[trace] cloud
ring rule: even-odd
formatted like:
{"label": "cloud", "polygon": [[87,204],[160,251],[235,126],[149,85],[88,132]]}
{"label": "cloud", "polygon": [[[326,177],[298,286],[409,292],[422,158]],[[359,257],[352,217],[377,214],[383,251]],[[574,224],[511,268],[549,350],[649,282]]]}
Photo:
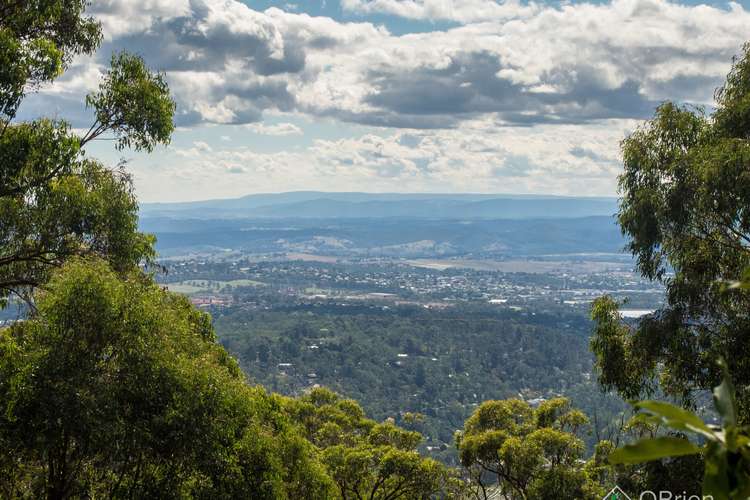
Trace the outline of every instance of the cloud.
{"label": "cloud", "polygon": [[205,142],[203,141],[195,141],[193,144],[195,148],[197,148],[198,151],[207,153],[211,153],[213,150],[211,146]]}
{"label": "cloud", "polygon": [[186,16],[191,14],[191,0],[147,0],[137,1],[109,0],[97,0],[88,7],[87,13],[93,14],[102,23],[103,33],[106,39],[110,40],[127,34],[147,31],[152,25],[155,19]]}
{"label": "cloud", "polygon": [[466,23],[471,22],[493,20],[503,20],[528,16],[541,9],[534,3],[528,4],[515,0],[379,0],[341,0],[343,10],[360,14],[388,14],[411,19],[435,21],[445,20]]}
{"label": "cloud", "polygon": [[112,50],[126,49],[142,54],[153,68],[165,71],[178,104],[178,125],[261,123],[266,113],[285,112],[381,127],[426,129],[459,128],[463,122],[488,117],[501,126],[523,127],[544,124],[584,124],[603,120],[648,118],[657,102],[669,98],[710,105],[713,88],[720,82],[747,35],[750,13],[735,2],[725,8],[683,5],[665,0],[613,0],[607,3],[562,3],[554,5],[513,0],[343,0],[343,9],[363,15],[383,13],[414,19],[455,21],[452,28],[397,36],[369,22],[345,22],[272,8],[259,12],[236,0],[106,0],[95,4],[92,11],[103,23],[107,37],[98,58],[78,60],[69,76],[31,99],[26,109],[45,109],[51,95],[62,96],[73,105],[96,79]]}
{"label": "cloud", "polygon": [[[714,87],[720,84],[747,36],[750,12],[735,2],[722,7],[682,4],[665,0],[615,0],[600,2],[546,2],[465,0],[343,0],[342,5],[350,22],[274,8],[259,12],[236,0],[103,0],[92,3],[91,12],[104,24],[105,42],[97,56],[78,58],[60,80],[26,100],[20,118],[45,115],[69,118],[75,126],[89,127],[91,118],[82,101],[104,70],[112,51],[126,49],[142,54],[151,67],[165,72],[178,106],[178,131],[172,146],[149,157],[135,153],[131,164],[139,195],[148,200],[211,198],[296,189],[392,191],[461,191],[614,195],[620,162],[617,143],[664,98],[710,106]],[[383,19],[382,14],[408,19],[429,31],[396,35],[367,19]],[[246,132],[289,137],[282,141],[265,141],[260,152],[246,145],[260,141]],[[304,133],[295,123],[323,124],[305,127]],[[237,129],[212,125],[242,125]]]}
{"label": "cloud", "polygon": [[247,125],[247,128],[255,133],[262,135],[279,136],[303,135],[303,132],[301,128],[291,123],[281,123],[268,125],[260,123],[256,123]]}
{"label": "cloud", "polygon": [[178,71],[206,72],[223,71],[231,67],[234,71],[250,70],[254,75],[267,76],[283,73],[295,73],[304,68],[305,56],[303,48],[284,35],[270,17],[235,1],[209,1],[193,0],[186,15],[167,17],[154,17],[147,29],[124,34],[112,40],[106,48],[119,49],[123,48],[147,55],[152,64],[167,72]]}
{"label": "cloud", "polygon": [[577,158],[592,160],[599,163],[606,162],[613,164],[618,163],[619,158],[608,151],[602,152],[603,151],[598,151],[594,148],[579,144],[574,146],[569,149],[569,154]]}
{"label": "cloud", "polygon": [[134,162],[137,188],[145,200],[163,200],[164,193],[160,186],[169,185],[174,199],[192,199],[239,196],[252,192],[271,192],[312,189],[341,191],[352,190],[411,192],[418,191],[449,192],[499,192],[610,195],[614,194],[615,179],[620,171],[617,147],[619,139],[637,123],[631,120],[615,120],[586,125],[541,125],[521,128],[499,127],[492,119],[463,121],[456,129],[392,131],[384,134],[365,133],[342,139],[317,139],[304,148],[262,152],[250,147],[216,141],[209,152],[194,145],[185,149],[175,148],[153,160],[160,168],[151,169]]}

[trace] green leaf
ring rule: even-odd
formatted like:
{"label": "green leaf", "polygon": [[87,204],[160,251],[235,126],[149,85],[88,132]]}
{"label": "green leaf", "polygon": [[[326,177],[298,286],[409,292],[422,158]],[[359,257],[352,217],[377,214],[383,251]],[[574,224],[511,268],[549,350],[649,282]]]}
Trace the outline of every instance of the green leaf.
{"label": "green leaf", "polygon": [[728,498],[729,486],[728,470],[726,450],[716,443],[710,443],[707,447],[703,485],[703,494],[717,499],[724,499]]}
{"label": "green leaf", "polygon": [[716,439],[714,433],[702,419],[694,413],[666,402],[656,401],[642,401],[635,404],[636,407],[646,410],[651,413],[659,416],[663,418],[665,424],[674,429],[682,431],[692,431],[703,435],[710,439]]}
{"label": "green leaf", "polygon": [[629,424],[634,424],[638,423],[647,425],[652,426],[657,426],[663,423],[663,419],[658,416],[647,413],[637,413],[630,419]]}
{"label": "green leaf", "polygon": [[734,398],[735,391],[730,378],[726,364],[722,359],[719,363],[723,370],[724,374],[722,383],[714,389],[713,393],[714,403],[718,413],[722,417],[725,427],[730,426],[735,426],[737,422],[736,411],[736,404]]}
{"label": "green leaf", "polygon": [[643,439],[634,444],[625,446],[616,450],[607,458],[611,464],[630,464],[646,462],[663,458],[695,454],[700,452],[700,448],[686,439],[665,436],[655,438]]}
{"label": "green leaf", "polygon": [[739,478],[740,483],[733,493],[735,498],[750,498],[750,481],[747,477],[743,476]]}

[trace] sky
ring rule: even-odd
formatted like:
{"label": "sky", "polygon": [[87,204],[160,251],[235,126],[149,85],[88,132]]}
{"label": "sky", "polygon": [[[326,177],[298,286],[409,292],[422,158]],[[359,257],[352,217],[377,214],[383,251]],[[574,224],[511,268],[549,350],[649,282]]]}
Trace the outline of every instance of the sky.
{"label": "sky", "polygon": [[111,140],[94,143],[86,152],[114,165],[125,159],[141,201],[185,201],[299,190],[387,192],[455,192],[616,196],[620,140],[651,116],[658,103],[669,100],[711,108],[713,95],[750,36],[750,2],[639,0],[532,2],[520,0],[308,0],[275,2],[262,0],[95,0],[88,11],[102,22],[105,40],[95,56],[77,58],[62,78],[27,98],[19,116],[28,119],[43,115],[68,119],[75,127],[88,128],[92,117],[83,104],[85,94],[94,90],[113,52],[125,50],[141,55],[152,69],[164,72],[177,105],[177,129],[170,144],[149,155],[113,149]]}

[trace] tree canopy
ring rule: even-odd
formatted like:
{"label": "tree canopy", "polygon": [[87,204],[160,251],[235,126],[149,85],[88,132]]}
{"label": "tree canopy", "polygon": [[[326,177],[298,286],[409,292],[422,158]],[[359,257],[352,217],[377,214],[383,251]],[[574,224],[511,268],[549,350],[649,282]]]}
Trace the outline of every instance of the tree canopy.
{"label": "tree canopy", "polygon": [[102,39],[101,27],[93,18],[83,15],[89,0],[29,0],[4,2],[0,8],[0,127],[4,127],[14,117],[23,98],[28,90],[53,80],[59,76],[74,56],[81,54],[93,54]]}
{"label": "tree canopy", "polygon": [[423,436],[400,428],[389,421],[378,423],[365,417],[359,405],[322,388],[296,399],[270,394],[260,387],[249,385],[234,359],[217,343],[209,316],[195,309],[185,297],[165,291],[140,271],[118,274],[102,258],[70,258],[36,296],[36,309],[29,318],[0,331],[0,405],[0,495],[12,498],[45,498],[55,499],[89,497],[126,498],[362,498],[375,499],[426,498],[461,487],[447,467],[415,451]]}
{"label": "tree canopy", "polygon": [[233,359],[216,343],[208,316],[194,309],[184,297],[166,292],[137,272],[123,280],[103,260],[73,259],[54,275],[37,301],[37,311],[32,318],[0,331],[0,440],[5,451],[0,486],[8,497],[124,497],[297,498],[304,493],[312,498],[326,498],[332,485],[313,448],[284,413],[281,399],[249,385]]}
{"label": "tree canopy", "polygon": [[140,57],[125,53],[115,54],[98,90],[88,96],[85,105],[93,109],[94,122],[85,134],[77,135],[66,120],[43,118],[22,122],[15,121],[16,113],[27,92],[59,77],[74,55],[94,53],[101,39],[100,24],[83,14],[88,2],[81,0],[38,0],[26,2],[6,2],[0,9],[0,307],[12,293],[28,299],[32,290],[45,282],[51,269],[60,265],[70,256],[93,254],[106,258],[120,271],[153,258],[153,238],[137,231],[137,205],[130,178],[124,170],[107,168],[99,162],[86,157],[83,147],[91,141],[110,134],[119,148],[128,147],[150,151],[158,144],[168,142],[173,128],[174,102],[171,98],[163,75],[151,72]]}
{"label": "tree canopy", "polygon": [[441,492],[446,492],[458,487],[457,480],[444,465],[432,459],[422,457],[416,449],[423,437],[418,433],[400,428],[391,421],[379,423],[365,417],[363,410],[355,401],[341,398],[327,389],[317,388],[304,396],[287,402],[287,408],[293,419],[301,424],[308,439],[322,450],[321,458],[337,486],[341,499],[359,499],[382,500],[402,498],[417,499],[428,499]]}
{"label": "tree canopy", "polygon": [[602,492],[595,476],[589,474],[582,460],[584,449],[583,443],[577,435],[589,421],[580,411],[571,408],[567,398],[556,398],[542,403],[535,410],[527,402],[516,399],[488,401],[481,404],[465,423],[463,431],[458,433],[456,439],[462,465],[466,468],[475,487],[475,496],[482,500],[490,499],[494,488],[494,480],[506,498],[533,499],[573,498],[588,499],[602,498]]}
{"label": "tree canopy", "polygon": [[[750,382],[750,319],[747,314],[750,298],[746,290],[738,288],[726,294],[727,282],[738,279],[750,263],[750,142],[750,45],[745,45],[742,56],[735,60],[723,86],[716,91],[716,108],[710,115],[701,109],[667,102],[658,107],[654,117],[622,141],[624,171],[618,180],[622,196],[618,218],[623,232],[629,239],[628,248],[636,258],[638,269],[645,276],[666,285],[666,305],[634,326],[621,322],[615,302],[605,297],[595,303],[592,315],[598,325],[591,345],[596,357],[602,383],[630,399],[658,388],[690,405],[696,392],[707,390],[717,384],[720,377],[715,361],[722,356],[729,362],[732,374],[744,392]],[[744,408],[743,420],[750,415]]]}

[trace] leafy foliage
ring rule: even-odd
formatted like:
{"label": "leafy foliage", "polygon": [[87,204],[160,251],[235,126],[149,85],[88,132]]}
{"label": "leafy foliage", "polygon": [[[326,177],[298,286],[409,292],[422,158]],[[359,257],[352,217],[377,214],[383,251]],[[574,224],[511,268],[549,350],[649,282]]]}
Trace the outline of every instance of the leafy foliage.
{"label": "leafy foliage", "polygon": [[72,57],[78,54],[92,54],[101,42],[100,24],[92,18],[82,15],[89,2],[85,0],[27,0],[3,2],[0,6],[0,131],[14,117],[19,105],[28,89],[32,89],[59,76]]}
{"label": "leafy foliage", "polygon": [[381,423],[365,418],[364,413],[358,404],[352,400],[342,399],[327,389],[317,388],[300,398],[287,401],[287,408],[293,419],[302,425],[309,440],[322,450],[321,458],[337,485],[342,498],[392,499],[397,498],[427,499],[440,492],[459,487],[458,483],[445,466],[432,459],[422,457],[415,449],[423,438],[419,433],[398,428],[391,420]]}
{"label": "leafy foliage", "polygon": [[[574,314],[562,308],[552,311],[537,310],[534,316],[515,312],[460,304],[443,311],[412,307],[394,307],[384,310],[381,305],[338,307],[334,304],[319,304],[307,307],[274,304],[269,311],[236,306],[216,311],[215,324],[219,340],[238,361],[251,380],[283,394],[296,394],[317,383],[357,400],[371,417],[378,419],[394,417],[403,425],[402,412],[419,412],[425,419],[414,427],[425,435],[433,456],[455,463],[455,449],[439,450],[453,443],[453,433],[482,400],[509,398],[521,393],[529,399],[563,393],[588,412],[598,411],[599,425],[603,426],[627,406],[618,399],[600,394],[594,381],[587,380],[586,374],[591,372],[593,361],[587,347],[585,333],[590,327],[583,314]],[[594,439],[586,436],[589,446]]]}
{"label": "leafy foliage", "polygon": [[724,372],[724,378],[721,384],[714,389],[713,396],[715,409],[722,419],[722,425],[718,426],[705,423],[696,414],[665,402],[653,401],[643,401],[635,403],[635,407],[645,411],[640,415],[644,421],[664,426],[679,433],[696,435],[705,444],[699,446],[683,437],[661,436],[644,439],[616,450],[609,457],[609,462],[617,464],[638,463],[651,460],[677,456],[702,454],[705,459],[705,471],[703,481],[703,494],[718,499],[744,499],[750,497],[750,434],[747,427],[738,425],[735,391],[725,365],[722,361]]}
{"label": "leafy foliage", "polygon": [[527,403],[517,399],[489,401],[482,403],[466,422],[462,432],[457,433],[456,439],[461,461],[476,489],[475,494],[480,499],[490,498],[491,491],[488,482],[496,478],[502,493],[508,498],[532,498],[536,499],[553,498],[601,498],[603,493],[598,484],[581,462],[584,449],[583,442],[576,435],[589,421],[579,410],[571,409],[568,399],[556,398],[542,403],[536,410]]}
{"label": "leafy foliage", "polygon": [[311,498],[327,498],[332,484],[313,448],[284,413],[282,399],[247,385],[236,363],[216,344],[208,316],[193,309],[185,298],[165,292],[138,272],[123,280],[101,260],[73,259],[57,272],[37,301],[38,309],[34,317],[1,331],[0,381],[0,441],[10,453],[3,462],[0,483],[7,496],[62,498],[88,496],[125,497],[298,498],[303,492]]}
{"label": "leafy foliage", "polygon": [[0,493],[6,497],[211,498],[429,498],[440,492],[459,491],[461,483],[445,466],[415,451],[423,436],[398,427],[391,421],[380,423],[367,419],[358,404],[320,388],[298,399],[284,398],[248,384],[235,361],[216,342],[209,316],[196,310],[183,296],[168,293],[136,270],[123,279],[104,260],[73,258],[64,265],[38,295],[37,309],[29,319],[0,331],[0,445],[9,452],[0,458]]}
{"label": "leafy foliage", "polygon": [[112,133],[117,140],[117,146],[151,150],[158,144],[168,142],[173,128],[174,105],[162,75],[150,73],[141,58],[127,54],[117,54],[98,91],[88,97],[87,104],[95,109],[96,121],[83,137],[76,136],[66,121],[42,118],[35,121],[14,123],[15,112],[28,89],[53,80],[60,75],[73,55],[93,53],[102,38],[98,23],[82,14],[88,2],[73,0],[36,0],[25,2],[6,2],[0,8],[0,308],[11,293],[30,299],[32,290],[45,282],[51,270],[72,256],[94,254],[107,258],[116,269],[123,271],[154,257],[154,238],[137,231],[137,205],[129,176],[122,171],[109,169],[84,155],[83,146],[105,133]]}
{"label": "leafy foliage", "polygon": [[[111,170],[92,160],[82,160],[67,175],[58,177],[37,188],[27,190],[21,195],[0,197],[0,300],[13,292],[28,298],[28,291],[46,282],[50,271],[71,256],[91,254],[106,256],[115,269],[125,271],[140,262],[151,260],[154,256],[152,236],[137,231],[137,204],[129,176],[122,170]],[[14,135],[24,133],[22,126],[11,129],[0,142],[1,150],[5,139],[13,140]],[[53,124],[33,124],[29,129],[49,129]]]}
{"label": "leafy foliage", "polygon": [[[592,344],[603,384],[630,398],[652,391],[656,380],[664,392],[690,405],[697,390],[709,390],[721,378],[713,363],[719,357],[726,358],[744,394],[750,380],[750,345],[748,341],[750,294],[740,287],[727,295],[724,283],[739,276],[750,262],[750,177],[746,168],[750,157],[748,104],[750,97],[750,45],[746,45],[740,58],[735,61],[723,87],[716,91],[716,111],[708,116],[701,110],[666,102],[658,108],[654,117],[622,142],[624,172],[618,181],[622,195],[618,219],[642,275],[665,283],[667,290],[667,306],[634,326],[620,324],[615,304],[607,298],[600,299],[594,306],[593,315],[598,324]],[[750,413],[742,404],[739,417],[745,421]]]}
{"label": "leafy foliage", "polygon": [[172,119],[175,109],[175,103],[169,95],[169,91],[163,75],[151,73],[145,66],[141,58],[125,53],[112,55],[111,66],[98,91],[87,96],[86,105],[95,109],[96,120],[82,140],[84,142],[94,139],[106,131],[112,131],[117,139],[116,146],[119,150],[128,147],[151,152],[157,143],[168,143],[174,128]]}

